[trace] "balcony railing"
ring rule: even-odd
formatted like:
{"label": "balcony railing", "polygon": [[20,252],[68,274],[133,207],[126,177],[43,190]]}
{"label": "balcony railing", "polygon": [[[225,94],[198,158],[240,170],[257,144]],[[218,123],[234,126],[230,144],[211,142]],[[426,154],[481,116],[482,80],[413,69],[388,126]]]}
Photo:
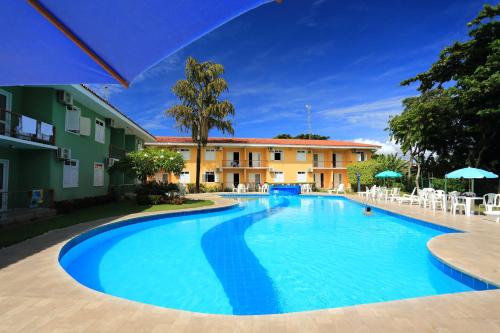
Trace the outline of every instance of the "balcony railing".
{"label": "balcony railing", "polygon": [[52,125],[30,117],[2,109],[0,109],[0,135],[3,135],[29,141],[47,144],[55,145],[55,127]]}
{"label": "balcony railing", "polygon": [[223,160],[223,167],[228,168],[264,168],[268,167],[268,161],[266,160]]}
{"label": "balcony railing", "polygon": [[350,161],[325,161],[320,160],[316,161],[313,161],[313,168],[323,168],[327,169],[338,168],[343,168],[348,167],[346,166],[352,162]]}
{"label": "balcony railing", "polygon": [[120,159],[124,158],[127,152],[125,149],[112,145],[110,145],[109,148],[109,157],[111,158]]}

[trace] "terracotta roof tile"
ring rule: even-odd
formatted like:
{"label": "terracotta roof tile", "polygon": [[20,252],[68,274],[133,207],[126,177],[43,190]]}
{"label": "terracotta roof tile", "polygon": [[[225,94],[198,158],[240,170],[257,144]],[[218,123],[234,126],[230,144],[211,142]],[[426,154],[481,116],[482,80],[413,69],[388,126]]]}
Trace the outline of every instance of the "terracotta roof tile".
{"label": "terracotta roof tile", "polygon": [[[378,145],[368,144],[349,141],[329,140],[317,140],[295,139],[282,139],[260,138],[227,138],[213,137],[209,138],[208,142],[214,144],[220,143],[221,144],[253,144],[276,145],[288,145],[311,146],[318,146],[341,147],[345,146],[352,147],[381,148]],[[180,143],[193,143],[192,139],[189,137],[156,136],[157,143],[168,143],[173,144]]]}

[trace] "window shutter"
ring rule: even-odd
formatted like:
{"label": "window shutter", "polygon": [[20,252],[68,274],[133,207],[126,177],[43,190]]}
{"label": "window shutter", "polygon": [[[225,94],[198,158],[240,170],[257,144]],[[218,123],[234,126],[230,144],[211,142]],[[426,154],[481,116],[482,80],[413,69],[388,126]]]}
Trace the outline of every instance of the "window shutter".
{"label": "window shutter", "polygon": [[65,127],[66,131],[70,131],[72,132],[79,133],[80,129],[80,118],[81,112],[79,108],[72,106],[67,106],[66,109]]}
{"label": "window shutter", "polygon": [[91,132],[91,122],[90,118],[82,117],[80,117],[80,135],[89,136],[90,136]]}
{"label": "window shutter", "polygon": [[96,118],[95,121],[95,141],[100,143],[104,143],[105,141],[105,126],[104,121],[101,120]]}

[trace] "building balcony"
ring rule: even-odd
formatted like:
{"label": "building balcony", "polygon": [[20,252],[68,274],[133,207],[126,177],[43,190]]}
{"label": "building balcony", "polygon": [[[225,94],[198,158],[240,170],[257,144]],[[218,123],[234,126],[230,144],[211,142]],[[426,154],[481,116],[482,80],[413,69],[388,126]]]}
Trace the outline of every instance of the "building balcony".
{"label": "building balcony", "polygon": [[223,160],[223,164],[222,167],[226,169],[237,168],[241,168],[260,169],[264,169],[268,167],[268,161],[266,160]]}
{"label": "building balcony", "polygon": [[345,169],[348,165],[352,163],[352,161],[323,161],[319,160],[321,161],[313,161],[313,168],[316,169]]}
{"label": "building balcony", "polygon": [[109,144],[109,157],[112,158],[116,159],[120,159],[124,158],[127,152],[129,152],[125,149],[114,145]]}
{"label": "building balcony", "polygon": [[2,109],[0,109],[0,142],[4,145],[15,148],[28,148],[32,149],[37,148],[41,148],[56,149],[55,144],[55,127],[52,125],[30,117],[25,115],[19,114]]}

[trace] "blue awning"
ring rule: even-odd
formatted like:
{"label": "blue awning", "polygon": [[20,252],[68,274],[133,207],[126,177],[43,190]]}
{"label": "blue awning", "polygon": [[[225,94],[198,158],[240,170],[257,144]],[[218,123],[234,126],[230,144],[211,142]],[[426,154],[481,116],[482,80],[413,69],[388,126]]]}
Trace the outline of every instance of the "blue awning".
{"label": "blue awning", "polygon": [[[118,74],[125,85],[132,82],[140,73],[153,66],[176,51],[226,22],[270,0],[151,0],[144,1],[128,0],[86,0],[72,1],[50,0],[3,0],[2,5],[2,20],[3,32],[0,41],[0,85],[32,85],[94,83],[117,83],[116,75],[111,75],[110,71]],[[86,51],[82,50],[82,44],[108,66],[108,70]],[[69,39],[68,33],[76,37],[77,41]]]}

